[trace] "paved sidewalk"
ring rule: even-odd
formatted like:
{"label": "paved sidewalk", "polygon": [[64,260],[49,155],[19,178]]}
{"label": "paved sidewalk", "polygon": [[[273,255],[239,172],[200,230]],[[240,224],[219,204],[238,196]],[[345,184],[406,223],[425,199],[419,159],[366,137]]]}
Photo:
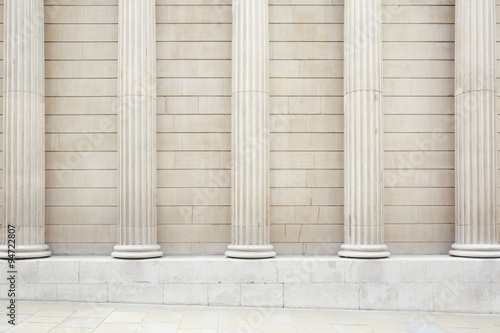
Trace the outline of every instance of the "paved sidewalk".
{"label": "paved sidewalk", "polygon": [[368,333],[372,332],[395,333],[405,332],[416,333],[500,333],[500,315],[438,314],[420,313],[317,310],[229,308],[169,306],[153,305],[43,302],[19,302],[17,306],[17,326],[7,325],[7,310],[3,306],[0,312],[4,319],[0,322],[0,332],[42,333],[46,332],[57,333],[133,333],[166,333],[173,332],[186,333],[239,332],[336,333]]}

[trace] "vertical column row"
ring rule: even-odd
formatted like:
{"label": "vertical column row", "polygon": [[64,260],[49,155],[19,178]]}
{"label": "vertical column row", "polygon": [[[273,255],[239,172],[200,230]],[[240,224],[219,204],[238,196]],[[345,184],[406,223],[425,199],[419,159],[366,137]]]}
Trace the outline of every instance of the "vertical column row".
{"label": "vertical column row", "polygon": [[268,32],[268,0],[233,0],[233,68],[232,117],[232,242],[225,254],[230,257],[243,258],[266,258],[275,256],[274,247],[270,245],[269,210],[269,193],[268,100],[268,64],[269,60],[268,47],[269,43]]}
{"label": "vertical column row", "polygon": [[345,191],[344,210],[345,242],[341,247],[340,256],[359,258],[380,258],[390,256],[384,241],[383,210],[383,168],[382,63],[381,12],[381,0],[346,0],[344,7],[345,14],[344,69],[344,153]]}
{"label": "vertical column row", "polygon": [[44,144],[45,130],[44,47],[44,19],[43,0],[4,0],[4,119],[3,123],[4,143],[4,171],[3,175],[4,187],[4,245],[0,249],[0,257],[6,258],[8,254],[8,224],[16,227],[15,249],[16,258],[30,258],[45,257],[51,254],[45,244],[45,148]]}
{"label": "vertical column row", "polygon": [[[500,257],[496,218],[495,35],[495,0],[456,1],[456,199],[456,241],[449,254],[470,257]],[[4,161],[4,226],[13,225],[17,228],[16,249],[18,259],[50,256],[44,237],[45,180],[44,171],[44,65],[43,0],[12,1],[5,0]],[[338,255],[347,257],[378,258],[390,255],[383,240],[383,178],[382,73],[380,0],[346,0],[345,9],[345,243]],[[122,258],[144,258],[162,256],[156,237],[156,105],[155,0],[120,0],[119,29],[119,60],[120,64],[118,130],[119,171],[118,194],[119,216],[118,243],[112,256]],[[264,258],[275,256],[269,237],[268,95],[268,0],[233,0],[233,42],[232,199],[232,244],[228,246],[227,256],[245,258]],[[0,247],[0,257],[7,257],[6,245]]]}
{"label": "vertical column row", "polygon": [[451,255],[469,257],[500,257],[500,247],[498,240],[496,213],[496,129],[495,102],[496,98],[495,85],[495,55],[496,39],[495,0],[456,0],[455,73],[455,203],[456,241],[452,246]]}
{"label": "vertical column row", "polygon": [[114,248],[113,257],[122,258],[148,258],[161,256],[160,247],[157,243],[156,194],[156,53],[155,0],[119,0],[119,81],[118,140],[118,213],[119,218],[118,235],[118,243]]}

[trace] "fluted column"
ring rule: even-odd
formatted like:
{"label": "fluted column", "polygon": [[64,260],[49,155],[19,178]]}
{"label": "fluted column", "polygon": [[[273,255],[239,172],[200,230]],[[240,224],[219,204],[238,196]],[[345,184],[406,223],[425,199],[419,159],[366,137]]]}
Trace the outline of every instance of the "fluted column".
{"label": "fluted column", "polygon": [[384,241],[383,210],[383,154],[382,81],[381,0],[345,0],[344,81],[344,154],[345,190],[344,215],[345,237],[344,243],[341,247],[340,256],[358,258],[380,258],[390,256]]}
{"label": "fluted column", "polygon": [[232,241],[225,254],[230,257],[243,258],[262,258],[273,257],[275,253],[269,239],[269,199],[268,94],[268,0],[233,0],[233,82],[232,105]]}
{"label": "fluted column", "polygon": [[161,256],[160,247],[157,243],[156,196],[156,67],[155,0],[119,0],[119,100],[118,123],[118,209],[119,213],[118,244],[114,248],[113,257],[122,258],[148,258]]}
{"label": "fluted column", "polygon": [[495,91],[495,0],[456,0],[455,44],[455,132],[455,204],[456,240],[452,247],[450,255],[468,257],[500,257],[500,247],[498,240],[496,214],[496,146]]}
{"label": "fluted column", "polygon": [[8,225],[14,226],[16,231],[15,244],[16,258],[33,258],[49,256],[48,245],[45,244],[45,161],[44,135],[45,130],[44,81],[44,41],[43,0],[5,0],[4,5],[4,109],[3,130],[4,170],[3,174],[4,194],[3,206],[4,210],[3,236],[4,242],[0,249],[0,257],[6,258],[8,254]]}

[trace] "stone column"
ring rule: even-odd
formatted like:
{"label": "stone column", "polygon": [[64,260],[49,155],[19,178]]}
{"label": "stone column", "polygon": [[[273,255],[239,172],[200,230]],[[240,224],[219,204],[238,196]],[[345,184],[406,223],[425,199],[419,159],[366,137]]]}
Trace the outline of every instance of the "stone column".
{"label": "stone column", "polygon": [[269,215],[269,176],[268,113],[268,0],[233,0],[233,82],[232,105],[232,242],[225,254],[230,257],[241,258],[266,258],[275,256],[274,247],[270,244]]}
{"label": "stone column", "polygon": [[498,240],[496,214],[496,157],[495,76],[495,0],[456,0],[455,47],[455,150],[455,204],[456,242],[452,246],[451,255],[467,257],[500,257],[500,247]]}
{"label": "stone column", "polygon": [[119,0],[119,99],[118,122],[118,210],[119,214],[118,243],[114,248],[113,257],[120,258],[149,258],[162,256],[157,240],[156,199],[156,48],[155,25],[155,0]]}
{"label": "stone column", "polygon": [[345,242],[341,247],[340,256],[356,258],[380,258],[390,256],[384,241],[383,208],[383,160],[382,67],[381,10],[381,0],[345,0],[344,81],[344,136],[345,144],[344,151],[345,193],[344,208]]}
{"label": "stone column", "polygon": [[45,151],[44,140],[45,132],[44,77],[44,0],[4,0],[4,108],[3,131],[4,168],[3,173],[4,194],[3,207],[3,226],[4,244],[0,248],[0,257],[4,258],[8,257],[8,224],[15,227],[15,258],[35,258],[49,256],[48,246],[45,242]]}

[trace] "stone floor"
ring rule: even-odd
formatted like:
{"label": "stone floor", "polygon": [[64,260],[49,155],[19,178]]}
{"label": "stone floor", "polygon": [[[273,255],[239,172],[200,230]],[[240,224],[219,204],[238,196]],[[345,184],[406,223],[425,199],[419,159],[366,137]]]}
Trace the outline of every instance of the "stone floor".
{"label": "stone floor", "polygon": [[422,333],[441,333],[445,332],[462,333],[500,333],[500,315],[483,315],[397,312],[341,311],[319,310],[281,309],[226,308],[112,304],[86,303],[22,302],[17,305],[17,326],[7,325],[6,308],[0,310],[4,317],[0,325],[0,332],[47,333],[126,333],[130,332],[153,333],[177,332],[182,333],[243,332],[298,332],[325,333],[370,332],[391,333],[399,332]]}

